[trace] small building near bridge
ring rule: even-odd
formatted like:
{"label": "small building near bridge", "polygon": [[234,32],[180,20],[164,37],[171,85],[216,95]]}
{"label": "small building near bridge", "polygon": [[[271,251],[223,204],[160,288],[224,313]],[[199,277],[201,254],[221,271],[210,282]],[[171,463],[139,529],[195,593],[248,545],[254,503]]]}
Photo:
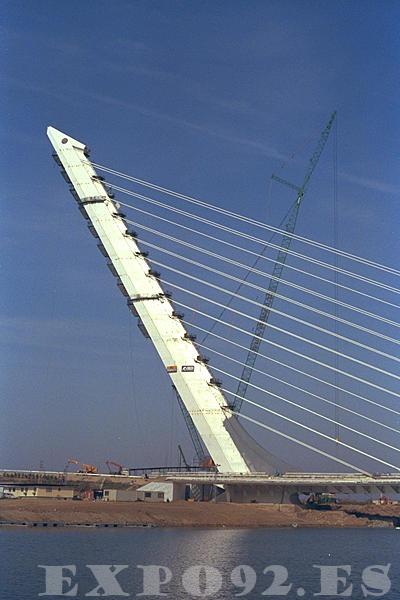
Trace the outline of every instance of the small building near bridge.
{"label": "small building near bridge", "polygon": [[73,499],[74,495],[74,488],[62,486],[43,486],[21,485],[9,485],[0,487],[0,497],[11,498],[42,498]]}
{"label": "small building near bridge", "polygon": [[109,502],[116,502],[114,501],[121,502],[132,502],[137,501],[138,497],[137,492],[137,488],[119,489],[121,488],[106,488],[102,491],[102,495],[101,500]]}
{"label": "small building near bridge", "polygon": [[137,494],[138,500],[146,502],[170,502],[178,500],[185,500],[185,485],[168,482],[152,482],[137,488]]}

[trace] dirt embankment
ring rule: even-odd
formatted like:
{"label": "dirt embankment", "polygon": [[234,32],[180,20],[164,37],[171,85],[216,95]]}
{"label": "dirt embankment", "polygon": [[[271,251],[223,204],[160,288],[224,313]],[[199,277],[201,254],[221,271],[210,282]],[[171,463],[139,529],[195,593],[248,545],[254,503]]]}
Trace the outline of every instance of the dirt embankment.
{"label": "dirt embankment", "polygon": [[[231,528],[276,527],[378,527],[393,526],[393,521],[373,520],[368,519],[366,507],[356,506],[346,507],[346,510],[324,511],[306,510],[293,505],[240,504],[224,503],[219,504],[182,502],[168,503],[114,502],[98,502],[46,499],[0,500],[0,523],[26,524],[30,525],[43,523],[63,525],[126,525],[172,527],[227,527]],[[383,514],[400,516],[400,507],[385,507]],[[372,507],[371,513],[380,514],[380,507]],[[362,512],[363,516],[350,515],[349,511]]]}

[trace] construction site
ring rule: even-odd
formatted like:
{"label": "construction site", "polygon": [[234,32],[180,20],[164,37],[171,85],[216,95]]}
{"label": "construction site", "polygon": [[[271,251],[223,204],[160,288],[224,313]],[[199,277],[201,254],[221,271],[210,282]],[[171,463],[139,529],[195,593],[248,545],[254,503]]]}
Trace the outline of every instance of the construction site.
{"label": "construction site", "polygon": [[[400,485],[397,478],[386,476],[360,479],[352,475],[322,474],[307,475],[294,473],[278,477],[255,474],[247,476],[181,472],[164,475],[154,473],[149,476],[137,476],[104,474],[25,472],[1,471],[0,478],[3,497],[0,504],[0,524],[46,527],[67,526],[86,526],[109,527],[133,526],[172,527],[178,526],[205,527],[400,527],[400,503],[389,498],[399,493]],[[379,499],[371,502],[372,496]],[[355,501],[356,497],[365,499]]]}
{"label": "construction site", "polygon": [[[393,400],[399,396],[391,384],[400,378],[386,364],[400,359],[388,350],[399,341],[388,333],[400,326],[384,314],[389,295],[399,291],[378,277],[400,275],[396,270],[294,233],[301,206],[336,119],[334,112],[322,131],[300,186],[273,174],[272,180],[292,192],[295,199],[277,228],[92,162],[86,145],[50,126],[47,133],[54,150],[53,156],[88,227],[144,337],[152,342],[170,379],[196,458],[188,460],[179,444],[179,464],[149,467],[127,466],[107,458],[106,469],[68,457],[63,471],[0,471],[0,520],[11,521],[24,502],[31,509],[34,501],[95,501],[96,511],[99,503],[179,503],[180,524],[186,523],[181,503],[214,503],[211,521],[197,515],[192,524],[215,524],[216,504],[264,504],[260,524],[281,523],[274,507],[292,505],[290,522],[300,521],[320,523],[322,514],[337,514],[326,518],[328,524],[340,514],[343,526],[357,518],[372,521],[365,513],[343,517],[342,506],[365,503],[394,525],[400,489],[400,468],[395,458],[400,449],[391,439],[398,433],[391,417],[400,414]],[[244,425],[259,428],[335,464],[333,472],[300,472],[261,445]],[[106,180],[100,172],[170,196],[201,209],[196,215]],[[269,241],[226,225],[232,219],[273,235]],[[229,257],[193,243],[195,235],[233,251]],[[245,521],[239,509],[237,520],[216,519],[221,525],[246,523],[261,512],[252,506]],[[294,243],[328,254],[332,262],[293,250]],[[195,222],[195,228],[155,213],[157,207]],[[339,259],[375,272],[374,278],[337,265]],[[128,218],[121,208],[141,212],[145,223]],[[134,205],[115,199],[116,192],[136,198]],[[246,407],[269,414],[266,420],[243,411]],[[280,392],[259,381],[263,376],[278,383]],[[203,217],[207,210],[223,219],[217,223]],[[257,365],[265,358],[273,368],[266,372]],[[290,277],[293,273],[311,281],[307,286]],[[231,266],[231,273],[216,268],[215,261]],[[207,326],[211,308],[221,312]],[[296,333],[279,325],[289,322],[297,326]],[[269,397],[264,405],[248,393]],[[223,335],[215,333],[216,323],[229,331]],[[338,305],[353,317],[338,316]],[[237,255],[252,259],[250,265],[237,260]],[[246,295],[246,287],[257,293],[256,300]],[[150,212],[138,207],[141,201],[151,205]],[[158,271],[159,266],[170,273],[164,280]],[[235,243],[222,237],[225,233],[237,237]],[[328,293],[312,287],[322,282]],[[338,290],[347,294],[346,301],[338,299]],[[282,405],[295,410],[289,415],[282,410]],[[192,330],[206,335],[200,342]],[[167,226],[163,232],[156,229],[160,222]],[[265,355],[262,351],[266,344],[273,346]],[[215,263],[207,265],[204,257],[211,257]],[[269,272],[259,263],[267,259]],[[272,259],[266,255],[266,249],[276,254]],[[160,237],[170,248],[158,245]],[[236,374],[227,370],[233,362]],[[325,269],[333,278],[320,275]],[[285,312],[293,307],[303,312]],[[152,235],[142,240],[142,232]],[[212,361],[202,351],[213,354]],[[145,524],[142,517],[133,522]],[[241,309],[231,307],[238,301]],[[208,233],[215,228],[217,237]],[[266,276],[268,285],[259,281]],[[302,269],[294,265],[306,262]],[[170,234],[177,227],[177,237]],[[181,309],[188,310],[188,320]],[[278,358],[271,352],[278,348]]]}

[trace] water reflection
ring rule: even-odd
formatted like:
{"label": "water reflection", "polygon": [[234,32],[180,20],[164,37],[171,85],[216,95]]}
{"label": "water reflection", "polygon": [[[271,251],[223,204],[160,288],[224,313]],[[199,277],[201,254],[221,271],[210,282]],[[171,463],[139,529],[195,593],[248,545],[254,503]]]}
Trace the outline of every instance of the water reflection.
{"label": "water reflection", "polygon": [[[262,574],[267,565],[279,565],[287,570],[287,578],[284,570],[275,569],[275,584],[281,582],[280,594],[288,598],[301,597],[303,587],[307,599],[320,590],[320,571],[312,565],[351,565],[352,572],[348,579],[354,586],[351,598],[357,600],[363,598],[361,590],[361,573],[368,565],[393,563],[391,574],[392,590],[384,596],[385,600],[397,600],[400,596],[400,575],[396,560],[400,552],[400,532],[392,529],[364,529],[346,530],[324,529],[260,529],[256,530],[206,529],[145,529],[91,530],[73,529],[43,531],[19,528],[15,529],[0,529],[0,556],[4,582],[0,589],[0,599],[29,600],[44,591],[44,573],[36,565],[77,565],[78,599],[85,598],[85,594],[96,586],[96,580],[87,568],[87,564],[130,565],[118,577],[121,587],[133,597],[142,591],[143,582],[141,570],[136,565],[162,565],[171,570],[172,580],[161,589],[173,600],[182,600],[192,597],[184,588],[185,572],[195,565],[204,565],[217,569],[221,576],[221,589],[210,597],[220,600],[231,598],[252,587],[254,572],[257,580],[253,590],[243,596],[251,600],[262,597],[262,592],[268,588],[272,592],[273,573]],[[240,565],[252,567],[247,571],[236,569],[232,580],[232,571]],[[207,584],[203,573],[199,578],[202,585]]]}

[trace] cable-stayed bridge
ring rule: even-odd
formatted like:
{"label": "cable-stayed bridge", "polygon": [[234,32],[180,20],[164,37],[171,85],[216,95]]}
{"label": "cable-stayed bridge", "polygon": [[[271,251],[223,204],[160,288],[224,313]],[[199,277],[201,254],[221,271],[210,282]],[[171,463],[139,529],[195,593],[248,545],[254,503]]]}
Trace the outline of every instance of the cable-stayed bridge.
{"label": "cable-stayed bridge", "polygon": [[[398,269],[248,217],[91,161],[86,145],[49,126],[48,134],[64,177],[88,225],[144,335],[152,340],[202,445],[206,449],[221,475],[282,472],[297,469],[296,447],[306,456],[315,455],[325,462],[364,477],[377,472],[400,473],[399,449],[398,339]],[[251,341],[258,340],[257,367],[254,360],[244,394],[238,392]],[[265,336],[256,333],[267,293],[273,294]],[[290,467],[278,457],[277,442],[288,445],[293,456]],[[291,240],[285,247],[284,269],[276,276],[276,252],[282,252],[282,239]],[[268,435],[262,448],[246,428]],[[280,286],[271,292],[271,280]],[[125,180],[129,188],[115,182]],[[389,480],[395,485],[399,474]]]}

